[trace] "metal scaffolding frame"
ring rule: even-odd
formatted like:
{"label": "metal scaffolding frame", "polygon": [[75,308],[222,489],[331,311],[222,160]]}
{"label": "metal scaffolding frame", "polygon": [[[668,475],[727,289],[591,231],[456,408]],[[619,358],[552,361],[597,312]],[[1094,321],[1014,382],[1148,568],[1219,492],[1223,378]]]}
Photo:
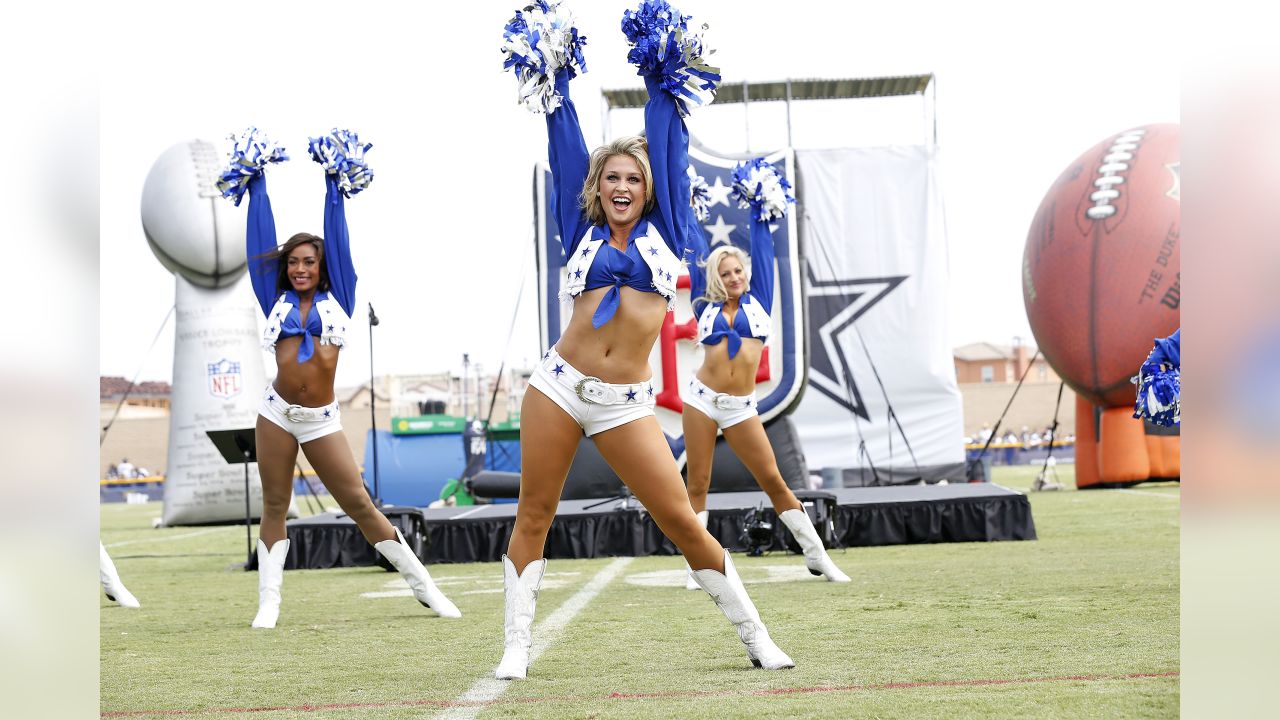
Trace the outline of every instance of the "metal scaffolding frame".
{"label": "metal scaffolding frame", "polygon": [[[841,99],[856,99],[919,95],[922,100],[922,111],[926,126],[931,129],[930,146],[937,145],[936,98],[936,77],[931,73],[919,75],[834,79],[789,79],[778,81],[722,83],[712,104],[764,102],[785,102],[786,108],[787,144],[793,145],[791,105],[793,101]],[[606,142],[611,130],[610,118],[612,110],[642,108],[648,100],[647,90],[642,88],[602,89],[602,129]],[[749,126],[746,143],[750,145]]]}

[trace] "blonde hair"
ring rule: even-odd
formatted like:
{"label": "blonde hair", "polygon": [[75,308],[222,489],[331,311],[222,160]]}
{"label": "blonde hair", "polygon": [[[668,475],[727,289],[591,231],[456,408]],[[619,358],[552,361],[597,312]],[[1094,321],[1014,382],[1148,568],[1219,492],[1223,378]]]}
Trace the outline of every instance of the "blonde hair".
{"label": "blonde hair", "polygon": [[706,280],[706,290],[705,299],[713,303],[724,303],[729,299],[719,272],[719,267],[724,258],[732,256],[738,259],[742,263],[748,282],[750,278],[750,259],[746,252],[737,247],[730,244],[725,244],[715,249],[710,253],[705,261],[700,264],[705,266]]}
{"label": "blonde hair", "polygon": [[597,193],[600,179],[606,162],[611,158],[617,156],[626,156],[632,158],[639,165],[645,188],[645,199],[644,214],[650,213],[655,203],[654,190],[646,140],[639,136],[628,136],[616,140],[598,148],[591,153],[588,173],[579,197],[579,204],[592,225],[604,225],[608,220]]}

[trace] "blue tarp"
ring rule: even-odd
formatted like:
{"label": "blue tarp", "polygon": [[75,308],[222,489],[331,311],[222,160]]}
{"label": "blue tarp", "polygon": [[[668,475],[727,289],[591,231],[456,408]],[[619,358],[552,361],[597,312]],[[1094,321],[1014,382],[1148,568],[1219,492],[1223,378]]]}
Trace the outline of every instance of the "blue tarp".
{"label": "blue tarp", "polygon": [[[465,467],[464,446],[461,434],[394,435],[387,431],[377,431],[379,493],[384,503],[422,507],[439,498],[441,491],[448,480],[459,477]],[[487,444],[486,469],[519,473],[520,455],[518,440],[491,441]],[[373,490],[373,444],[370,438],[374,431],[366,433],[366,448],[364,462],[366,484]]]}
{"label": "blue tarp", "polygon": [[[389,504],[424,507],[438,498],[447,480],[459,477],[465,465],[464,450],[461,434],[413,435],[394,435],[388,431],[377,431],[378,471],[378,488],[382,501]],[[371,430],[367,433],[364,463],[366,484],[372,489],[374,484],[373,445],[369,437],[375,432]]]}

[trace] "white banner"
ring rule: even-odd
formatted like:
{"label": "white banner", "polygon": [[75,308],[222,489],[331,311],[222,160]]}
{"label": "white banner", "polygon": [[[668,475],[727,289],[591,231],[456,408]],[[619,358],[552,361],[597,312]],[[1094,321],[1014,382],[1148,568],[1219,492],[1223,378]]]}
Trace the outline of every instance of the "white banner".
{"label": "white banner", "polygon": [[794,415],[810,470],[844,468],[845,484],[871,484],[870,466],[881,472],[879,483],[902,482],[914,477],[961,479],[964,458],[962,399],[957,387],[947,326],[948,252],[932,151],[921,146],[797,151],[799,224],[805,263],[810,367],[805,395]]}
{"label": "white banner", "polygon": [[[199,287],[176,274],[175,342],[168,455],[165,477],[163,522],[167,525],[195,524],[244,521],[245,513],[243,464],[228,464],[205,431],[254,427],[266,382],[257,318],[258,310],[245,273],[233,286],[214,290]],[[257,463],[249,464],[251,514],[256,518],[261,515],[262,497]]]}

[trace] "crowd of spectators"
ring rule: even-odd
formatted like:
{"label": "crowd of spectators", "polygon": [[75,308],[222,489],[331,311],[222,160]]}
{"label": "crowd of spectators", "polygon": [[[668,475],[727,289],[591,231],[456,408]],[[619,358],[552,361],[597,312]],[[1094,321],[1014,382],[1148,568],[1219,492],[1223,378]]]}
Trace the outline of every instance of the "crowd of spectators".
{"label": "crowd of spectators", "polygon": [[133,479],[150,477],[151,473],[147,468],[133,465],[127,458],[123,458],[120,463],[109,466],[107,472],[107,479]]}

